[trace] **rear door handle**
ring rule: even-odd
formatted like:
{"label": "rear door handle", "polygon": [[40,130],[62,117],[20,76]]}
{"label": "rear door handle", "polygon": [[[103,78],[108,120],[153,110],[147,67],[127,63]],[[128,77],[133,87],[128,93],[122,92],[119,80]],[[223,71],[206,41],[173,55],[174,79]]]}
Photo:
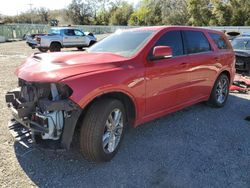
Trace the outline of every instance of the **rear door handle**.
{"label": "rear door handle", "polygon": [[217,62],[220,60],[218,59],[220,58],[216,57],[213,59]]}

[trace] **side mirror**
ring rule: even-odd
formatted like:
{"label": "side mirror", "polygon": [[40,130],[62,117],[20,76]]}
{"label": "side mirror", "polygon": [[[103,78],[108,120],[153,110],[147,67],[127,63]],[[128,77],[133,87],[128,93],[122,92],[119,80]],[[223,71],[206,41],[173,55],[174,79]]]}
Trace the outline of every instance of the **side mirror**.
{"label": "side mirror", "polygon": [[172,49],[171,47],[167,46],[156,46],[155,48],[154,46],[153,53],[153,57],[150,58],[150,60],[157,60],[171,58],[173,56]]}

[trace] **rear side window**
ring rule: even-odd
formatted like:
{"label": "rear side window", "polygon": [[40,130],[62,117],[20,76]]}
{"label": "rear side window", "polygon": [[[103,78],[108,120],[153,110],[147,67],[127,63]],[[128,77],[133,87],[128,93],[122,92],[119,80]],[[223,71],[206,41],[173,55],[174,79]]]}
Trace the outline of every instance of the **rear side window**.
{"label": "rear side window", "polygon": [[217,45],[218,49],[227,49],[228,48],[227,44],[225,40],[221,35],[214,33],[209,33],[210,36],[216,45]]}
{"label": "rear side window", "polygon": [[161,38],[157,41],[156,46],[170,46],[172,48],[173,52],[173,56],[178,56],[183,55],[183,48],[181,32],[179,31],[170,31],[161,36]]}
{"label": "rear side window", "polygon": [[211,48],[209,43],[206,37],[203,33],[204,32],[196,31],[183,31],[184,41],[185,50],[187,54],[191,54],[204,52],[211,51]]}

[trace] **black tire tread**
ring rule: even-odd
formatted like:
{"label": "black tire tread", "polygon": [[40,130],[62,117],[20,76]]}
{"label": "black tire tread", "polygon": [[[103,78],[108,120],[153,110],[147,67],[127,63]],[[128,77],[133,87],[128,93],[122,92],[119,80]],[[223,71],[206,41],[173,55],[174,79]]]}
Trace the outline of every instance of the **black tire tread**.
{"label": "black tire tread", "polygon": [[103,129],[98,126],[102,125],[104,119],[106,114],[110,113],[108,110],[113,106],[118,104],[122,107],[123,107],[122,103],[119,100],[110,98],[106,98],[106,99],[99,100],[92,104],[90,108],[89,108],[83,121],[83,122],[80,133],[80,150],[84,157],[88,159],[89,160],[99,162],[104,161],[108,161],[114,156],[107,156],[103,155],[102,148],[98,148],[97,145],[99,145],[97,138],[101,135],[103,134]]}
{"label": "black tire tread", "polygon": [[61,50],[61,44],[57,42],[52,42],[49,49],[51,53],[52,52],[60,52]]}
{"label": "black tire tread", "polygon": [[220,104],[219,105],[215,97],[215,92],[218,81],[222,78],[220,77],[226,77],[226,78],[228,82],[229,85],[229,79],[227,75],[222,73],[220,76],[219,74],[219,76],[215,82],[215,83],[211,92],[209,100],[207,102],[208,105],[215,108],[220,108],[224,106],[226,104],[228,96],[227,97],[224,103]]}

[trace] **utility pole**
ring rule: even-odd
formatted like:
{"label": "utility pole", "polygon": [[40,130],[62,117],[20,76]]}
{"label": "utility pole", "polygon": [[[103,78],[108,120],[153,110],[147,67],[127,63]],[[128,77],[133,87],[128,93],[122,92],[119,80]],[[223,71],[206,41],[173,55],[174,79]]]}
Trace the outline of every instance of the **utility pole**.
{"label": "utility pole", "polygon": [[18,16],[19,18],[18,9],[16,12],[17,17],[16,15],[17,21],[18,24],[19,22]]}
{"label": "utility pole", "polygon": [[31,0],[29,4],[28,4],[30,8],[30,18],[31,24],[33,24],[32,17],[32,9],[33,3],[32,5]]}

